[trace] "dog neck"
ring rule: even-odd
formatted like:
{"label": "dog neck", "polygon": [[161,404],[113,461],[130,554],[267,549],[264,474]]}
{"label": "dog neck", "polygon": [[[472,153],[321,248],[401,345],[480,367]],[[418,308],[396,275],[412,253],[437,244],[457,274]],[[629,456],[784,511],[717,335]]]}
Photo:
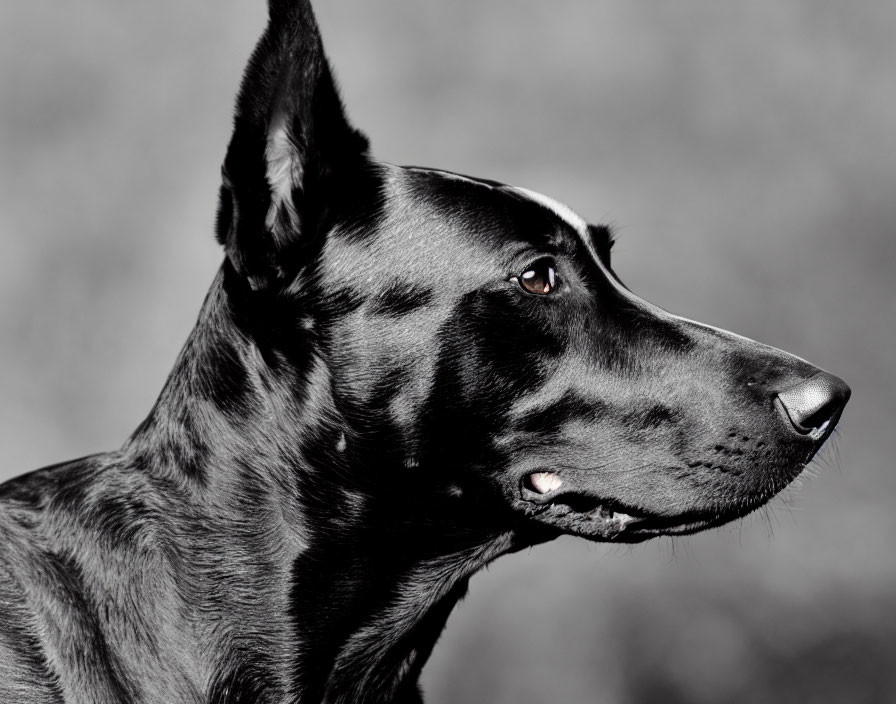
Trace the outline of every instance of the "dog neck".
{"label": "dog neck", "polygon": [[218,657],[209,675],[213,694],[251,687],[295,702],[413,701],[416,680],[454,604],[465,594],[468,577],[499,556],[530,544],[502,520],[492,519],[482,497],[467,496],[449,482],[434,481],[422,466],[412,467],[389,451],[390,438],[356,441],[363,435],[337,410],[328,360],[307,340],[282,339],[277,345],[261,344],[228,289],[226,264],[212,286],[196,327],[154,409],[124,450],[168,487],[170,501],[190,503],[189,511],[169,513],[202,517],[172,528],[182,531],[178,548],[189,583],[177,587],[220,619]]}

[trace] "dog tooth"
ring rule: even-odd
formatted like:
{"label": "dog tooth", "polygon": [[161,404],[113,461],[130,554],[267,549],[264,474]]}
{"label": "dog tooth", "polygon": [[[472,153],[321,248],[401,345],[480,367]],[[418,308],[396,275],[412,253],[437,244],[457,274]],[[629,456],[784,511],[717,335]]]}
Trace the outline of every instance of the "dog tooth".
{"label": "dog tooth", "polygon": [[636,520],[633,517],[627,514],[610,510],[601,505],[586,514],[588,518],[594,521],[599,522],[607,526],[616,526],[621,529],[625,527]]}
{"label": "dog tooth", "polygon": [[530,475],[530,481],[533,488],[538,492],[542,494],[546,494],[556,490],[563,484],[562,480],[555,474],[551,472],[539,472]]}

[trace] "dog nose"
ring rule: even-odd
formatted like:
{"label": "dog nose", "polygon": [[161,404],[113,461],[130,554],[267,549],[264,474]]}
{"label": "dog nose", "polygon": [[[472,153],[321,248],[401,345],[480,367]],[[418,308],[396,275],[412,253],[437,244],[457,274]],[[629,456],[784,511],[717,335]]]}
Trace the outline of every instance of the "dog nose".
{"label": "dog nose", "polygon": [[824,372],[820,372],[810,378],[791,388],[778,393],[778,398],[781,402],[793,426],[798,432],[819,438],[831,423],[836,421],[849,399],[851,391],[846,383],[837,377]]}

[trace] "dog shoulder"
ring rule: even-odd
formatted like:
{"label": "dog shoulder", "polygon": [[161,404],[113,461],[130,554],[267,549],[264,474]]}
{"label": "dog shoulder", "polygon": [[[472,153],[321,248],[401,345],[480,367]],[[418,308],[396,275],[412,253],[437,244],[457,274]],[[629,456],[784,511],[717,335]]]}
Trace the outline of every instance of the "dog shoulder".
{"label": "dog shoulder", "polygon": [[[150,552],[144,537],[152,530],[147,515],[148,493],[142,473],[113,453],[82,458],[25,474],[0,486],[0,701],[60,702],[70,687],[106,693],[105,701],[128,701],[133,690],[118,655],[120,645],[108,628],[110,596],[138,583],[127,565],[140,562],[140,555]],[[103,658],[83,658],[86,643],[103,650]],[[6,696],[3,687],[13,687],[17,696]]]}

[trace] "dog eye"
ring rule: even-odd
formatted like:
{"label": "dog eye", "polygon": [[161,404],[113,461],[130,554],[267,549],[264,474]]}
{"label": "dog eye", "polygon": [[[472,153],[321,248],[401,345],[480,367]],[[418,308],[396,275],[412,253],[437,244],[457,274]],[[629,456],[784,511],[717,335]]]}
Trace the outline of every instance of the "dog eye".
{"label": "dog eye", "polygon": [[554,291],[556,287],[556,270],[551,260],[547,259],[542,259],[532,264],[517,277],[514,277],[524,290],[532,294],[541,295],[546,295]]}

